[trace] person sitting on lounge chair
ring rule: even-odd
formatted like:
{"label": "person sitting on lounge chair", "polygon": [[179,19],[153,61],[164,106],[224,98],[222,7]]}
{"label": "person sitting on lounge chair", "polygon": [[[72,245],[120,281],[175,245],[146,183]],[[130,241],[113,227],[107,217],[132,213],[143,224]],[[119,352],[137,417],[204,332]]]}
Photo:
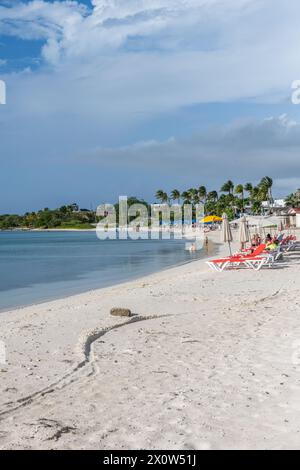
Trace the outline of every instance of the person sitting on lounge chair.
{"label": "person sitting on lounge chair", "polygon": [[257,232],[256,236],[257,246],[261,246],[260,245],[262,241],[261,242],[261,237]]}
{"label": "person sitting on lounge chair", "polygon": [[261,239],[259,235],[258,234],[254,234],[251,239],[251,250],[253,253],[255,249],[259,246],[260,246],[261,242]]}
{"label": "person sitting on lounge chair", "polygon": [[256,235],[254,234],[251,239],[251,250],[254,251],[257,246],[257,244]]}
{"label": "person sitting on lounge chair", "polygon": [[272,239],[271,234],[267,234],[265,241],[266,245],[267,244],[272,242]]}
{"label": "person sitting on lounge chair", "polygon": [[271,240],[270,242],[266,243],[266,249],[269,251],[277,250],[277,249],[279,245],[279,241],[278,241],[276,236],[274,236]]}
{"label": "person sitting on lounge chair", "polygon": [[271,243],[267,244],[266,249],[266,250],[271,251],[276,250],[278,246],[273,240]]}

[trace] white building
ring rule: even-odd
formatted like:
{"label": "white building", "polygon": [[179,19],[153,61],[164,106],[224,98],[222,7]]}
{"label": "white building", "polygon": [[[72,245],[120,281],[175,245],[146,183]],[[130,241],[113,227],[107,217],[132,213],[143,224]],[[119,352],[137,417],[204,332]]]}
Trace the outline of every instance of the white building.
{"label": "white building", "polygon": [[287,207],[284,199],[275,199],[273,203],[274,204],[271,204],[267,201],[263,201],[262,203],[262,207],[268,209],[269,207],[278,209]]}

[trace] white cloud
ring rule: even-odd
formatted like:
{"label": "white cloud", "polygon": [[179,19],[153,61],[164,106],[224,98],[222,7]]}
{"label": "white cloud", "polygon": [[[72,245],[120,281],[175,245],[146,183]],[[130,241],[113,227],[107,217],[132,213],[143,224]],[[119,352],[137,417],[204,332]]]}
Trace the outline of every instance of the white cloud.
{"label": "white cloud", "polygon": [[[0,7],[0,32],[30,39],[42,39],[46,42],[40,52],[47,64],[52,66],[51,76],[57,74],[53,81],[59,81],[64,74],[64,80],[81,75],[87,77],[86,83],[95,99],[105,97],[105,103],[114,109],[116,101],[130,108],[154,112],[206,102],[222,102],[238,100],[279,101],[289,98],[291,81],[299,77],[298,54],[300,35],[297,21],[300,11],[298,0],[289,0],[288,6],[279,0],[162,0],[94,0],[92,11],[74,1],[48,3],[41,0],[34,0],[26,4],[18,3],[12,7]],[[45,79],[41,71],[41,82]]]}
{"label": "white cloud", "polygon": [[69,1],[49,3],[41,0],[33,0],[25,4],[21,2],[9,7],[0,6],[0,32],[17,36],[23,39],[42,39],[47,42],[42,52],[46,60],[54,64],[67,61],[92,57],[99,53],[105,53],[106,49],[116,50],[124,45],[129,40],[134,38],[137,44],[149,46],[153,43],[156,48],[164,50],[179,50],[191,46],[198,36],[197,29],[203,30],[199,40],[207,33],[216,32],[224,24],[224,15],[235,22],[244,7],[257,2],[252,0],[240,0],[238,6],[231,0],[176,0],[94,0],[92,12],[75,1]]}
{"label": "white cloud", "polygon": [[[29,2],[11,2],[9,7],[0,5],[0,33],[27,39],[41,39],[44,43],[41,52],[43,66],[34,72],[29,69],[4,76],[8,89],[8,105],[1,109],[1,152],[19,164],[23,154],[37,167],[45,162],[54,162],[57,166],[73,162],[74,155],[84,155],[88,165],[97,166],[98,162],[115,167],[125,161],[134,168],[151,170],[155,165],[164,170],[171,161],[178,184],[196,178],[194,168],[199,172],[198,180],[209,181],[216,186],[223,177],[237,174],[236,179],[254,178],[269,173],[281,179],[283,191],[299,169],[299,125],[282,118],[244,124],[227,129],[222,128],[184,140],[176,138],[162,142],[155,141],[122,148],[122,140],[127,142],[139,139],[131,137],[142,123],[153,123],[158,116],[202,103],[227,103],[251,101],[258,103],[279,103],[290,99],[292,81],[300,78],[299,50],[300,42],[299,18],[300,4],[298,0],[173,0],[93,0],[93,8],[88,9],[75,1],[48,2],[40,0]],[[146,183],[155,185],[159,177],[153,168],[152,181]]]}
{"label": "white cloud", "polygon": [[4,6],[0,6],[0,34],[6,34],[19,37],[23,39],[47,39],[55,37],[62,40],[68,30],[83,19],[87,9],[82,4],[80,5],[76,2],[68,1],[51,3],[41,0],[34,0],[28,3],[18,2],[8,7]]}
{"label": "white cloud", "polygon": [[138,142],[132,145],[116,148],[97,148],[81,157],[86,163],[103,168],[114,168],[120,171],[125,168],[134,175],[144,171],[151,178],[156,172],[164,183],[166,189],[171,190],[174,185],[184,189],[185,185],[209,184],[211,189],[218,189],[224,180],[231,178],[237,182],[258,181],[263,175],[271,175],[276,181],[275,191],[280,195],[285,195],[300,185],[300,166],[300,123],[290,120],[285,114],[277,118],[273,117],[259,121],[252,120],[219,127],[214,127],[183,139],[171,138],[163,142],[156,141]]}

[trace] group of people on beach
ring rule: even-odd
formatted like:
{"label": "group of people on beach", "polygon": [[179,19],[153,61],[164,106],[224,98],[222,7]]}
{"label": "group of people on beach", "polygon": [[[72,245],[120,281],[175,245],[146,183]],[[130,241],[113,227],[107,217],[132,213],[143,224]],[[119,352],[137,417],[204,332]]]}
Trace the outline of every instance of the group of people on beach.
{"label": "group of people on beach", "polygon": [[[266,249],[271,250],[273,250],[277,248],[280,242],[280,238],[275,235],[273,238],[270,233],[268,233],[265,239],[265,241]],[[259,246],[261,245],[262,241],[261,236],[257,233],[253,235],[251,239],[251,246],[252,252]]]}

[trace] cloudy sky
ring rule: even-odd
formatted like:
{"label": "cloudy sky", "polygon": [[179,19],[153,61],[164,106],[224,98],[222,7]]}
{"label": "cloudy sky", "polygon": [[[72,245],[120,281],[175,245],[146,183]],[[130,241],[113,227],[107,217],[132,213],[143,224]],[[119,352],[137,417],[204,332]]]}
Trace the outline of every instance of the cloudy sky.
{"label": "cloudy sky", "polygon": [[291,83],[300,77],[300,0],[142,0],[84,0],[78,1],[0,0],[0,78],[7,84],[7,104],[0,106],[0,212],[19,212],[77,202],[86,207],[115,200],[119,194],[135,195],[151,200],[157,188],[169,190],[205,185],[211,190],[220,188],[222,182],[230,178],[236,183],[259,180],[261,176],[270,175],[275,179],[275,195],[282,196],[300,187],[300,107],[291,103]]}

